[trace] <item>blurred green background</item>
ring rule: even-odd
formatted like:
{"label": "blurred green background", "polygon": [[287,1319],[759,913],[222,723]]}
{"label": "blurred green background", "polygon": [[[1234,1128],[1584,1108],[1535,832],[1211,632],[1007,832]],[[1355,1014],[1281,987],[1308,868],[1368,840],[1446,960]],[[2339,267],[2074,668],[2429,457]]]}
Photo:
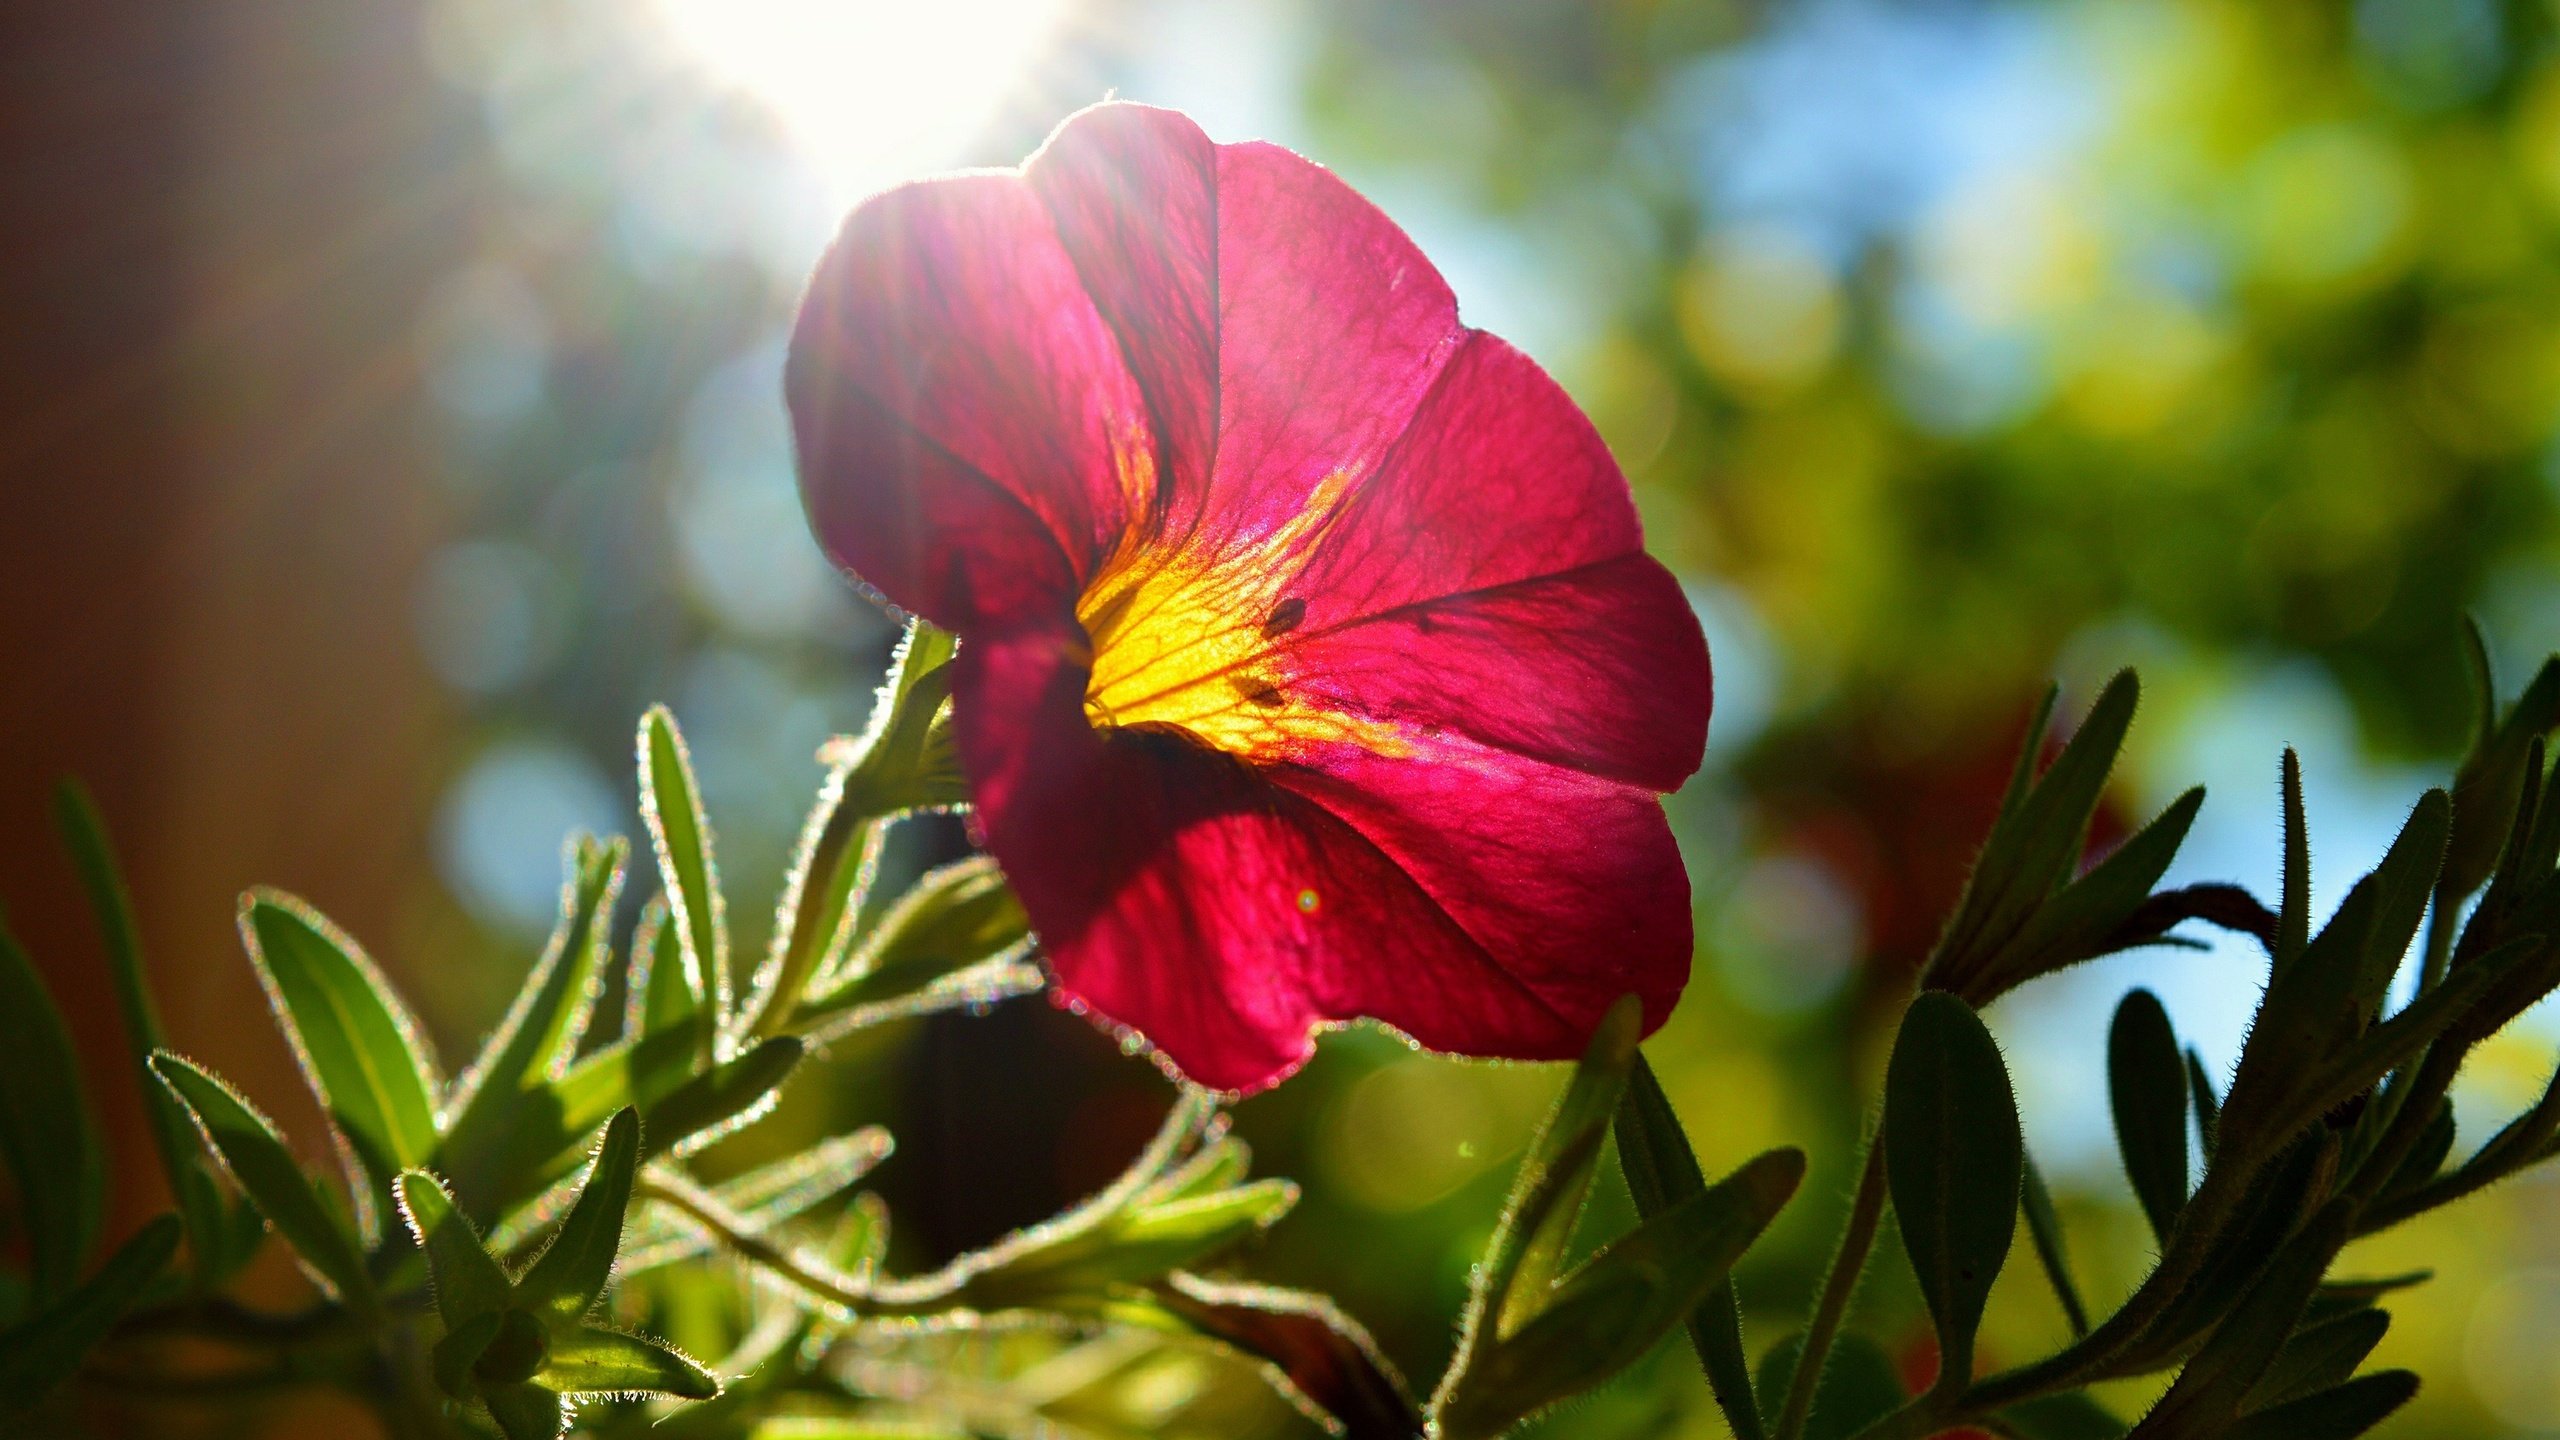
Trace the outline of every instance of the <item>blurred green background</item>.
{"label": "blurred green background", "polygon": [[[1813,1180],[1741,1279],[1755,1350],[1794,1324],[1828,1242],[1892,1011],[1993,808],[2025,714],[2050,676],[2079,704],[2117,666],[2140,665],[2147,693],[2115,808],[2133,821],[2199,780],[2212,795],[2174,876],[2273,886],[2277,751],[2303,750],[2325,908],[2463,741],[2459,616],[2481,615],[2510,683],[2560,641],[2560,20],[2545,0],[1809,0],[1791,5],[1647,0],[405,0],[164,6],[36,1],[0,25],[0,185],[18,221],[0,288],[0,452],[17,516],[0,537],[1,891],[104,1055],[111,1008],[39,810],[55,774],[87,773],[129,842],[179,1041],[280,1103],[294,1082],[228,931],[231,893],[253,880],[294,888],[348,925],[411,990],[450,1056],[493,1020],[551,918],[565,830],[631,830],[630,724],[658,698],[687,726],[747,944],[817,781],[816,745],[861,723],[894,630],[827,570],[801,526],[779,399],[780,344],[800,279],[846,204],[899,177],[1020,158],[1066,112],[1109,94],[1187,108],[1219,139],[1279,138],[1336,168],[1406,225],[1452,279],[1468,319],[1522,343],[1588,406],[1633,479],[1655,549],[1690,585],[1719,669],[1708,769],[1670,802],[1695,877],[1701,946],[1689,999],[1650,1050],[1711,1171],[1788,1141],[1814,1153]],[[1416,1378],[1437,1374],[1473,1257],[1557,1070],[1456,1065],[1353,1032],[1290,1084],[1239,1108],[1264,1168],[1308,1183],[1258,1271],[1338,1294]],[[745,1157],[850,1120],[886,1119],[902,1146],[882,1175],[911,1265],[984,1241],[1104,1182],[1151,1129],[1165,1085],[1086,1026],[1033,1000],[909,1027],[840,1060],[799,1106],[729,1147]],[[2379,1357],[2427,1377],[2396,1436],[2560,1435],[2560,1182],[2524,1181],[2350,1256],[2371,1274],[2429,1265]],[[2121,958],[2031,987],[1993,1014],[2093,1299],[2131,1286],[2148,1253],[2106,1130],[2100,1034],[2125,987],[2150,984],[2213,1065],[2235,1056],[2264,962],[2222,944]],[[1577,1436],[1721,1434],[1686,1352],[1673,1350],[1548,1428]],[[2500,1039],[2456,1103],[2475,1139],[2538,1091],[2560,1046],[2560,1017],[2535,1013]],[[1884,1250],[1854,1322],[1915,1367],[1926,1335],[1898,1253]],[[2022,1265],[1996,1296],[1987,1359],[2029,1359],[2065,1332]],[[897,865],[957,854],[960,827],[913,825]],[[110,1080],[128,1158],[142,1156],[129,1087]]]}

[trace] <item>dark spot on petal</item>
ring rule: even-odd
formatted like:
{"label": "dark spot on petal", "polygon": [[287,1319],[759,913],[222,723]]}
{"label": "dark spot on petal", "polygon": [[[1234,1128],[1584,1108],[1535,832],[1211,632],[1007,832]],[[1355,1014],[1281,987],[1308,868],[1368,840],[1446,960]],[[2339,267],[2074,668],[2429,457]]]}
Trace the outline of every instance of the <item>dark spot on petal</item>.
{"label": "dark spot on petal", "polygon": [[1277,637],[1296,629],[1303,621],[1307,607],[1304,598],[1291,597],[1276,605],[1262,627],[1262,634],[1267,638]]}
{"label": "dark spot on petal", "polygon": [[1267,708],[1277,708],[1285,704],[1285,698],[1277,686],[1266,680],[1252,676],[1237,676],[1231,682],[1238,694],[1251,703]]}

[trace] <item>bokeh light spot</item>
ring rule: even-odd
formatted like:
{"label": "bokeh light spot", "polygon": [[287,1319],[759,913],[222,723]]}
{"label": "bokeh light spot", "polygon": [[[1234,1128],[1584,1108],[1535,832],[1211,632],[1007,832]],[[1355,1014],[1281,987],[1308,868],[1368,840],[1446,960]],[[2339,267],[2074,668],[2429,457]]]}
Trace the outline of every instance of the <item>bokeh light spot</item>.
{"label": "bokeh light spot", "polygon": [[954,161],[1053,43],[1069,13],[1069,0],[938,0],[925,5],[900,0],[655,0],[655,7],[673,41],[717,81],[766,108],[845,200]]}

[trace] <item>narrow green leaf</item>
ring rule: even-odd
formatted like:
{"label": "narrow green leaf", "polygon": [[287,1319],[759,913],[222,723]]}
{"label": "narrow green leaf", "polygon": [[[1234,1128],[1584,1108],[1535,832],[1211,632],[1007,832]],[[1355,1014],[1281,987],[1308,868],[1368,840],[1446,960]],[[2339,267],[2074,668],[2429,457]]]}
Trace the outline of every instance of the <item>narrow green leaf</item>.
{"label": "narrow green leaf", "polygon": [[2187,1074],[2202,1156],[2209,1165],[2217,1146],[2221,1103],[2198,1051],[2191,1047],[2186,1052]]}
{"label": "narrow green leaf", "polygon": [[2075,1335],[2086,1335],[2090,1327],[2086,1310],[2071,1274],[2062,1223],[2037,1166],[2022,1148],[2022,1208],[2039,1261]]}
{"label": "narrow green leaf", "polygon": [[1603,1139],[1637,1053],[1642,1010],[1633,996],[1615,1001],[1603,1017],[1565,1089],[1538,1132],[1520,1168],[1513,1194],[1479,1273],[1466,1327],[1470,1333],[1489,1320],[1496,1339],[1517,1330],[1546,1303],[1592,1181]]}
{"label": "narrow green leaf", "polygon": [[374,1294],[360,1242],[347,1218],[321,1194],[286,1146],[275,1125],[220,1078],[165,1049],[152,1056],[151,1069],[187,1108],[205,1141],[233,1179],[324,1288],[355,1310],[368,1313],[374,1309]]}
{"label": "narrow green leaf", "polygon": [[2448,1099],[2439,1102],[2430,1115],[2415,1147],[2382,1187],[2380,1197],[2389,1198],[2404,1194],[2436,1176],[2451,1152],[2456,1139],[2456,1125],[2452,1102]]}
{"label": "narrow green leaf", "polygon": [[1775,1150],[1756,1158],[1714,1187],[1679,1204],[1603,1248],[1554,1287],[1545,1304],[1514,1333],[1500,1338],[1435,1399],[1434,1411],[1446,1434],[1458,1437],[1499,1435],[1519,1421],[1603,1382],[1639,1358],[1710,1295],[1798,1188],[1805,1168],[1801,1151]]}
{"label": "narrow green leaf", "polygon": [[258,891],[243,899],[239,930],[307,1078],[352,1156],[360,1192],[377,1216],[388,1213],[391,1183],[402,1169],[427,1164],[437,1147],[435,1080],[418,1027],[385,978],[349,937],[301,902],[277,892]]}
{"label": "narrow green leaf", "polygon": [[[719,885],[712,838],[684,743],[671,713],[663,706],[654,706],[643,716],[637,741],[642,813],[663,877],[672,927],[715,1016],[724,1024],[734,1006],[725,905]],[[706,1044],[713,1044],[719,1025],[706,1032]]]}
{"label": "narrow green leaf", "polygon": [[2417,935],[2441,871],[2452,824],[2451,802],[2445,791],[2431,788],[2423,795],[2370,878],[2378,893],[2372,931],[2356,991],[2360,1013],[2368,1019],[2377,1013],[2394,975]]}
{"label": "narrow green leaf", "polygon": [[[832,1138],[813,1148],[750,1171],[714,1187],[714,1198],[758,1233],[769,1232],[846,1191],[861,1180],[892,1151],[889,1132],[876,1126]],[[628,1275],[689,1258],[709,1250],[712,1240],[699,1228],[672,1217],[665,1205],[645,1205],[626,1231],[616,1272]],[[1233,1176],[1213,1188],[1235,1183]]]}
{"label": "narrow green leaf", "polygon": [[62,1017],[30,959],[4,925],[0,925],[0,1154],[16,1179],[28,1249],[32,1295],[39,1306],[72,1290],[94,1246],[104,1216],[105,1166],[78,1059]]}
{"label": "narrow green leaf", "polygon": [[[1818,1383],[1803,1440],[1845,1440],[1902,1405],[1906,1396],[1893,1360],[1873,1342],[1852,1332],[1836,1336]],[[1755,1383],[1765,1412],[1781,1410],[1801,1357],[1804,1336],[1799,1332],[1786,1337],[1764,1354]]]}
{"label": "narrow green leaf", "polygon": [[1994,1430],[2015,1440],[2121,1440],[2128,1428],[2124,1422],[2083,1392],[2073,1391],[2022,1402],[2000,1411],[1991,1418]]}
{"label": "narrow green leaf", "polygon": [[555,1322],[573,1322],[593,1309],[611,1277],[640,1157],[641,1123],[637,1110],[625,1107],[605,1127],[587,1181],[552,1240],[518,1284],[523,1303]]}
{"label": "narrow green leaf", "polygon": [[[75,780],[64,782],[55,793],[56,819],[99,925],[117,994],[132,1063],[138,1072],[145,1072],[151,1052],[166,1044],[141,947],[139,923],[106,826],[86,788]],[[225,1244],[231,1224],[222,1196],[204,1163],[189,1120],[174,1098],[145,1075],[141,1093],[157,1157],[180,1212],[198,1286],[208,1288],[228,1272],[236,1258]]]}
{"label": "narrow green leaf", "polygon": [[1995,822],[2013,824],[2028,797],[2043,759],[2043,749],[2060,696],[2059,684],[2048,684],[2037,708],[2032,715],[2010,775]]}
{"label": "narrow green leaf", "polygon": [[2156,1236],[2166,1241],[2188,1195],[2188,1119],[2189,1085],[2184,1058],[2169,1020],[2157,997],[2146,989],[2134,989],[2120,1003],[2110,1029],[2108,1051],[2110,1100],[2120,1153],[2137,1198]]}
{"label": "narrow green leaf", "polygon": [[707,1399],[719,1393],[721,1384],[708,1371],[673,1347],[635,1335],[582,1326],[555,1335],[547,1363],[536,1377],[542,1384],[567,1394],[663,1394],[685,1399]]}
{"label": "narrow green leaf", "polygon": [[164,1215],[150,1221],[113,1253],[95,1275],[20,1325],[0,1335],[0,1417],[29,1410],[74,1371],[91,1348],[140,1300],[168,1267],[184,1229],[176,1216]]}
{"label": "narrow green leaf", "polygon": [[549,942],[502,1021],[453,1090],[447,1133],[466,1134],[484,1125],[502,1125],[525,1091],[565,1072],[590,1019],[600,988],[600,971],[609,947],[612,912],[622,884],[628,845],[618,837],[600,844],[581,834],[565,845],[560,917]]}
{"label": "narrow green leaf", "polygon": [[1149,1290],[1144,1300],[1116,1302],[1107,1313],[1114,1322],[1203,1336],[1260,1362],[1268,1383],[1342,1440],[1423,1440],[1424,1420],[1404,1381],[1367,1332],[1325,1297],[1304,1292],[1210,1281],[1177,1271]]}
{"label": "narrow green leaf", "polygon": [[2219,1227],[2194,1278],[2147,1330],[2139,1352],[2146,1357],[2174,1357],[2227,1318],[2265,1271],[2271,1258],[2303,1226],[2334,1178],[2341,1144],[2335,1134],[2324,1129],[2294,1141],[2261,1167],[2245,1189],[2238,1210]]}
{"label": "narrow green leaf", "polygon": [[567,1427],[567,1409],[560,1395],[537,1383],[530,1381],[483,1387],[483,1398],[505,1440],[558,1440]]}
{"label": "narrow green leaf", "polygon": [[992,1248],[967,1257],[943,1273],[957,1285],[930,1276],[901,1289],[884,1287],[884,1295],[947,1290],[947,1302],[985,1311],[1037,1307],[1071,1310],[1089,1307],[1122,1286],[1151,1283],[1170,1273],[1204,1264],[1267,1229],[1295,1205],[1299,1192],[1292,1182],[1272,1178],[1213,1194],[1110,1215],[1099,1224],[1054,1223],[1021,1232]]}
{"label": "narrow green leaf", "polygon": [[2081,855],[2090,820],[2128,729],[2139,698],[2139,683],[2129,669],[2113,677],[2093,704],[2089,714],[2007,822],[1995,824],[1949,938],[1955,948],[1996,947],[2007,940],[2073,869]]}
{"label": "narrow green leaf", "polygon": [[1888,1064],[1883,1127],[1888,1181],[1902,1236],[1940,1341],[1944,1372],[1960,1383],[1971,1374],[1974,1340],[1987,1296],[2009,1250],[2021,1201],[2023,1149],[2011,1086],[1995,1042],[1971,1008],[1952,995],[1927,991],[1911,1003]]}
{"label": "narrow green leaf", "polygon": [[[2481,685],[2479,723],[2473,741],[2459,767],[2453,789],[2454,822],[2440,885],[2446,903],[2456,903],[2488,878],[2516,823],[2520,796],[2528,780],[2529,755],[2542,736],[2560,722],[2560,655],[2547,658],[2514,706],[2501,718],[2492,680],[2485,669],[2476,670],[2475,680]],[[2475,664],[2485,663],[2485,652],[2474,651]]]}
{"label": "narrow green leaf", "polygon": [[2344,1385],[2248,1415],[2224,1432],[2224,1440],[2350,1440],[2371,1430],[2412,1399],[2419,1387],[2419,1377],[2406,1370],[2388,1370],[2353,1379]]}
{"label": "narrow green leaf", "polygon": [[2283,862],[2275,968],[2279,973],[2306,948],[2310,931],[2310,861],[2300,761],[2296,752],[2288,746],[2283,753],[2280,776],[2283,817]]}
{"label": "narrow green leaf", "polygon": [[643,1132],[648,1138],[648,1155],[688,1153],[736,1131],[768,1112],[806,1051],[803,1043],[791,1036],[767,1038],[733,1058],[695,1076],[653,1104],[642,1106]]}
{"label": "narrow green leaf", "polygon": [[514,1287],[501,1264],[485,1250],[480,1238],[436,1178],[425,1171],[405,1171],[397,1181],[398,1198],[407,1223],[428,1259],[438,1313],[448,1330],[457,1331],[469,1323],[506,1309],[513,1297]]}
{"label": "narrow green leaf", "polygon": [[820,759],[847,768],[847,803],[866,816],[887,816],[921,808],[959,804],[968,798],[951,740],[949,696],[953,679],[951,664],[959,644],[954,636],[918,619],[902,639],[862,736],[830,745]]}
{"label": "narrow green leaf", "polygon": [[2378,1309],[2363,1309],[2303,1327],[2286,1342],[2273,1363],[2250,1393],[2245,1408],[2258,1408],[2278,1404],[2338,1385],[2349,1379],[2384,1337],[2390,1327],[2390,1315]]}
{"label": "narrow green leaf", "polygon": [[2015,942],[2003,948],[1979,986],[1968,987],[1968,998],[1981,1001],[2035,978],[2123,946],[2118,932],[2144,904],[2177,854],[2205,798],[2203,788],[2190,789],[2085,874],[2067,884],[2032,914]]}
{"label": "narrow green leaf", "polygon": [[682,1030],[693,1036],[704,1006],[701,978],[683,948],[669,916],[664,895],[651,898],[641,910],[633,938],[626,985],[628,997],[623,1036],[639,1037]]}
{"label": "narrow green leaf", "polygon": [[433,1347],[430,1358],[432,1372],[438,1389],[456,1399],[470,1399],[477,1391],[475,1371],[479,1360],[498,1337],[504,1325],[504,1311],[492,1310],[478,1315],[450,1329]]}
{"label": "narrow green leaf", "polygon": [[2220,1434],[2238,1415],[2244,1400],[2266,1374],[2307,1308],[2326,1268],[2349,1236],[2350,1211],[2344,1202],[2331,1205],[2263,1262],[2255,1282],[2215,1328],[2135,1434],[2140,1435]]}
{"label": "narrow green leaf", "polygon": [[976,856],[929,871],[890,907],[853,955],[821,981],[821,990],[804,1008],[804,1015],[824,1014],[892,998],[1016,949],[1029,939],[1029,922],[992,857]]}
{"label": "narrow green leaf", "polygon": [[845,953],[886,836],[888,827],[843,801],[849,763],[833,768],[806,823],[777,908],[769,951],[756,976],[742,1022],[742,1033],[753,1038],[782,1032],[789,1025],[808,986]]}
{"label": "narrow green leaf", "polygon": [[[1648,1221],[1708,1189],[1702,1171],[1676,1113],[1641,1052],[1635,1056],[1614,1120],[1621,1167],[1640,1218]],[[1736,1440],[1760,1440],[1763,1432],[1751,1387],[1751,1372],[1741,1335],[1738,1297],[1729,1278],[1688,1317],[1688,1332],[1711,1391]]]}
{"label": "narrow green leaf", "polygon": [[492,1226],[521,1202],[537,1198],[586,1161],[597,1132],[622,1105],[638,1105],[645,1114],[698,1079],[693,1069],[701,1053],[696,1029],[690,1024],[617,1041],[575,1062],[563,1075],[529,1090],[506,1113],[506,1126],[489,1125],[468,1136],[456,1134],[441,1168],[456,1197],[476,1223]]}

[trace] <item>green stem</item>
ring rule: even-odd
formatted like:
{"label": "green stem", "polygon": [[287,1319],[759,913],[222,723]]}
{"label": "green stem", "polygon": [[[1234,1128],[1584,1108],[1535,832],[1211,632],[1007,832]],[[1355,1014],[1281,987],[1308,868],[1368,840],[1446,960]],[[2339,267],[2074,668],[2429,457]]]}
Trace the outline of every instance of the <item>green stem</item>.
{"label": "green stem", "polygon": [[1775,1440],[1802,1440],[1825,1364],[1876,1238],[1884,1208],[1886,1182],[1880,1120],[1867,1137],[1858,1186],[1815,1307],[1809,1319],[1802,1348],[1773,1432]]}
{"label": "green stem", "polygon": [[731,1251],[770,1270],[823,1301],[849,1311],[872,1308],[873,1296],[867,1284],[778,1245],[761,1235],[707,1191],[660,1169],[649,1169],[642,1172],[637,1187],[642,1197],[663,1202],[706,1230]]}

